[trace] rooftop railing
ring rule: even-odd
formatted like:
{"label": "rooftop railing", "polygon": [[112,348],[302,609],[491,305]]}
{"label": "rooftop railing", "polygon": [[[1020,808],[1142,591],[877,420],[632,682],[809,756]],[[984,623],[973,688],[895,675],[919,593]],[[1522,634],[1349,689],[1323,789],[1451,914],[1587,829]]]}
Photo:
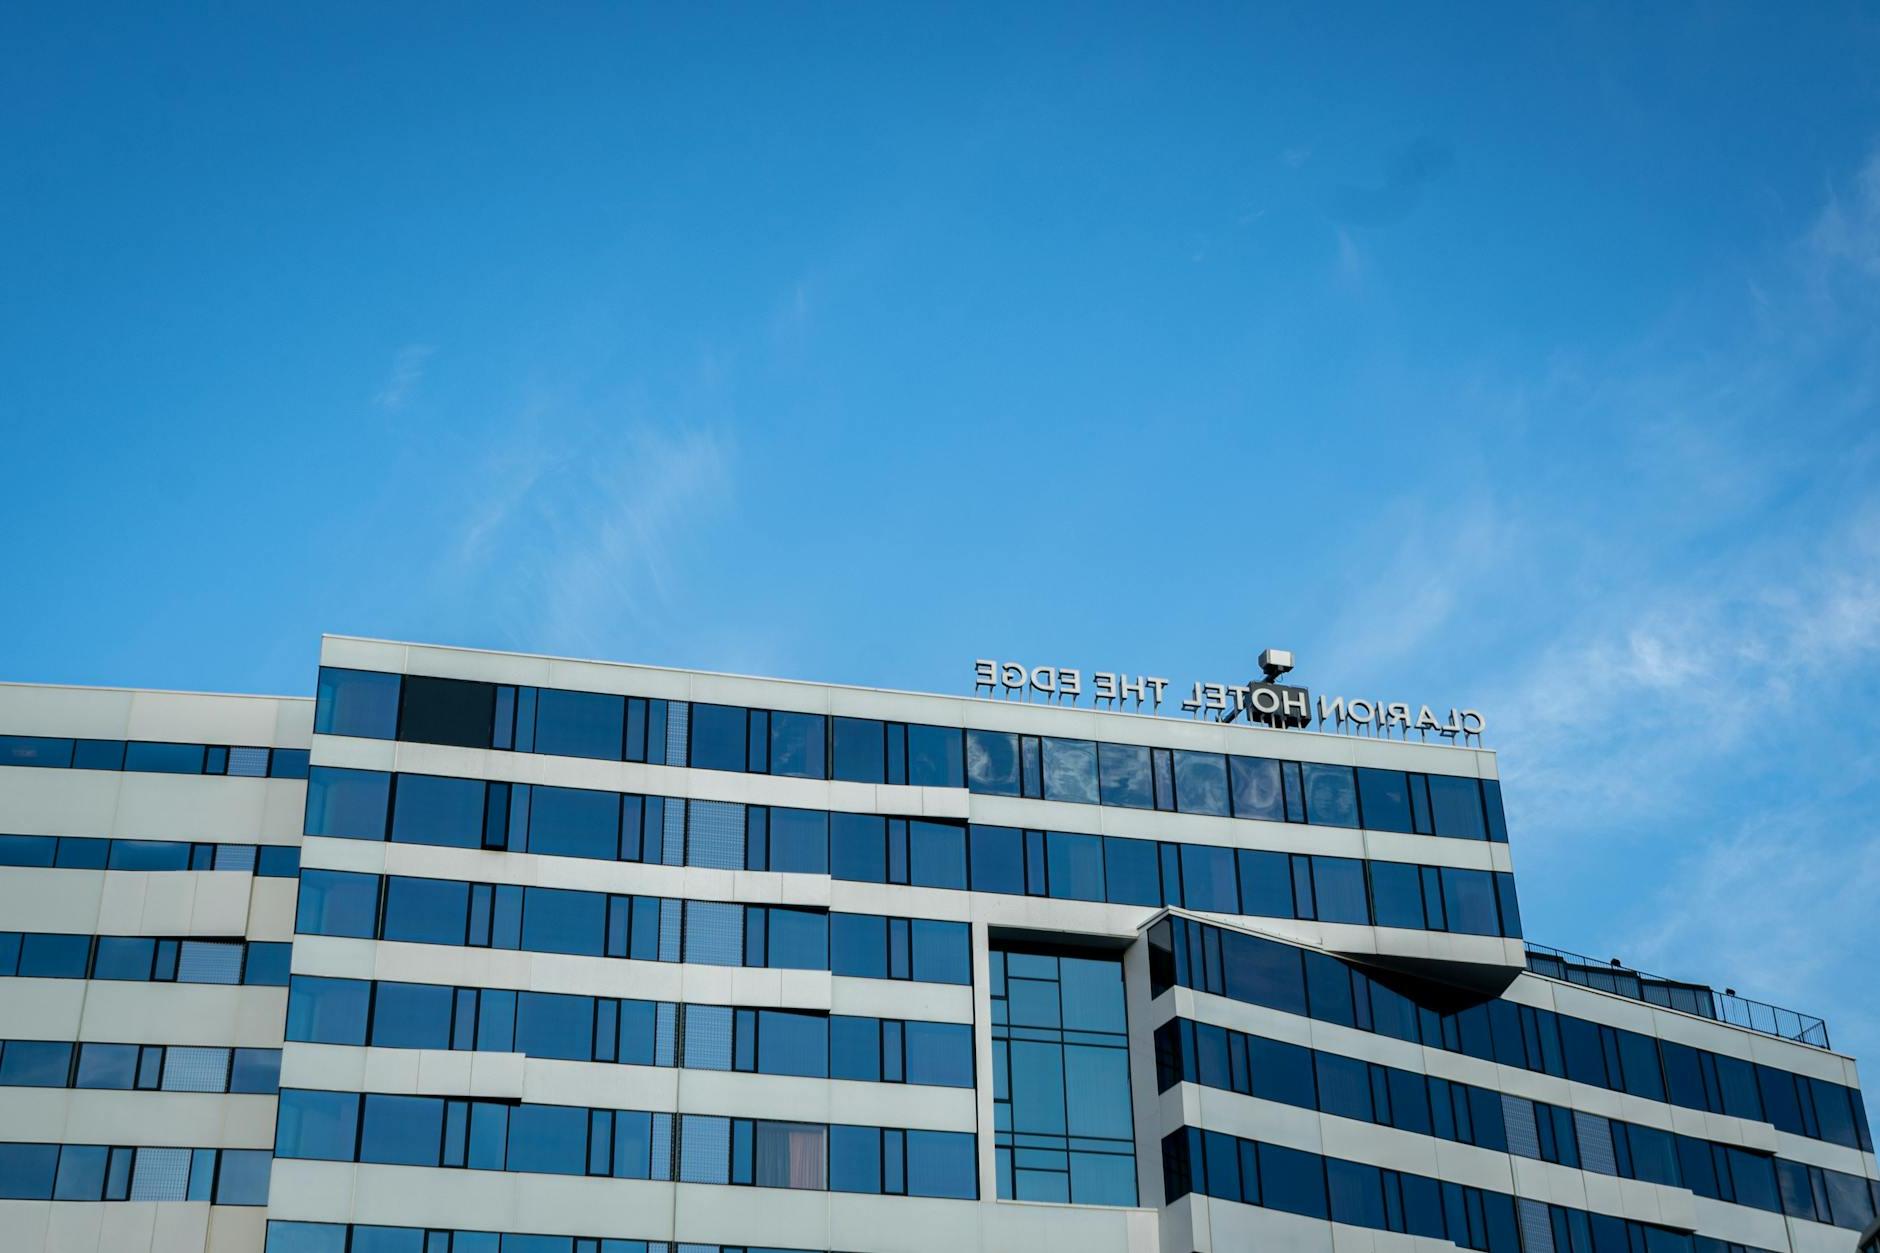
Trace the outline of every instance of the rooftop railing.
{"label": "rooftop railing", "polygon": [[1823,1019],[1736,995],[1731,991],[1718,992],[1706,985],[1668,979],[1564,950],[1531,943],[1527,947],[1527,967],[1533,973],[1621,995],[1635,1000],[1696,1015],[1825,1049],[1830,1047],[1827,1027]]}

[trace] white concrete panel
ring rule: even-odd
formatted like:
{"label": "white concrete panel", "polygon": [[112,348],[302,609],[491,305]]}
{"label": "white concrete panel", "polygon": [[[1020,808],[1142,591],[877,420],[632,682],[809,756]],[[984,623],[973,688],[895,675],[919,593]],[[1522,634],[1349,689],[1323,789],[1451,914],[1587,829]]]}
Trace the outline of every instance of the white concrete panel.
{"label": "white concrete panel", "polygon": [[210,1223],[205,1253],[264,1253],[267,1210],[261,1207],[239,1206],[214,1206],[209,1209]]}
{"label": "white concrete panel", "polygon": [[[100,1253],[100,1242],[105,1204],[60,1202],[48,1205],[46,1229],[43,1247],[48,1253]],[[19,1201],[5,1204],[24,1204]],[[22,1248],[36,1247],[22,1244]]]}
{"label": "white concrete panel", "polygon": [[119,789],[124,775],[108,772],[26,767],[9,767],[0,771],[0,819],[9,833],[87,836],[106,836],[114,834]]}
{"label": "white concrete panel", "polygon": [[0,915],[9,930],[72,933],[91,933],[98,926],[106,872],[5,867],[0,869]]}
{"label": "white concrete panel", "polygon": [[[64,982],[85,991],[79,1038],[110,1042],[281,1047],[287,989],[273,987],[61,981],[17,981],[21,983]],[[0,995],[0,1006],[9,998]]]}

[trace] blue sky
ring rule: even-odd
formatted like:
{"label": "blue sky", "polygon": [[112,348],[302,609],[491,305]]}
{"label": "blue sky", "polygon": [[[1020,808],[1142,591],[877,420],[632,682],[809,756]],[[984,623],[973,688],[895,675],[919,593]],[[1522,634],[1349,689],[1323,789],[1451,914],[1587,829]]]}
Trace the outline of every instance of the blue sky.
{"label": "blue sky", "polygon": [[1199,678],[1240,675],[1263,645],[1293,647],[1308,685],[1483,708],[1499,748],[1530,935],[1824,1014],[1840,1046],[1880,1056],[1871,956],[1880,948],[1880,492],[1880,13],[1872,5],[1258,9],[1248,6],[902,6],[322,6],[309,10],[11,7],[0,96],[0,404],[9,543],[0,547],[0,667],[10,679],[307,693],[320,630],[963,692],[976,656]]}

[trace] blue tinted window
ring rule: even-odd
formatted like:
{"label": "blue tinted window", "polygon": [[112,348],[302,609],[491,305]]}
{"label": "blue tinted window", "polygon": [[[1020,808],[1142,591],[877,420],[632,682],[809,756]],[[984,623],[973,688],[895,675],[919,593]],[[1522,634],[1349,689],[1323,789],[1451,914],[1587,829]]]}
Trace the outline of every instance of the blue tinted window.
{"label": "blue tinted window", "polygon": [[103,838],[87,838],[65,837],[57,840],[56,866],[63,868],[101,869],[106,867],[112,840]]}
{"label": "blue tinted window", "polygon": [[837,1125],[830,1127],[828,1144],[829,1162],[828,1186],[831,1191],[859,1193],[877,1193],[881,1191],[881,1134],[879,1128]]}
{"label": "blue tinted window", "polygon": [[409,675],[403,679],[398,736],[402,740],[477,748],[491,748],[495,694],[494,684],[425,676]]}
{"label": "blue tinted window", "polygon": [[364,1116],[359,1152],[359,1161],[387,1164],[429,1166],[438,1165],[443,1125],[444,1101],[438,1098],[368,1094],[364,1098]]}
{"label": "blue tinted window", "polygon": [[1423,928],[1425,924],[1421,892],[1419,867],[1410,864],[1375,861],[1369,863],[1376,915],[1376,925],[1405,928]]}
{"label": "blue tinted window", "polygon": [[830,916],[816,911],[773,907],[767,910],[768,936],[768,965],[773,968],[821,970],[830,968]]}
{"label": "blue tinted window", "polygon": [[322,667],[319,671],[314,729],[316,733],[383,739],[396,737],[400,682],[399,675]]}
{"label": "blue tinted window", "polygon": [[365,938],[374,937],[378,912],[379,880],[375,875],[311,869],[303,872],[300,881],[296,928],[300,933]]}
{"label": "blue tinted window", "polygon": [[309,1223],[271,1220],[268,1225],[266,1253],[346,1253],[347,1227],[342,1224]]}
{"label": "blue tinted window", "polygon": [[1042,742],[1043,795],[1045,799],[1096,804],[1098,797],[1096,747],[1091,741],[1044,738]]}
{"label": "blue tinted window", "polygon": [[1019,776],[1017,736],[1011,733],[969,729],[966,733],[966,765],[968,785],[973,792],[997,795],[1015,796],[1019,794]]}
{"label": "blue tinted window", "polygon": [[1492,936],[1500,933],[1493,880],[1489,872],[1443,867],[1442,872],[1444,902],[1450,931]]}
{"label": "blue tinted window", "polygon": [[971,984],[969,930],[966,924],[914,918],[912,922],[912,977],[919,981],[959,984]]}
{"label": "blue tinted window", "polygon": [[103,1199],[109,1149],[104,1146],[65,1145],[60,1153],[55,1184],[52,1198],[56,1200],[98,1201]]}
{"label": "blue tinted window", "polygon": [[128,1090],[135,1087],[140,1045],[88,1043],[82,1046],[75,1078],[75,1086],[84,1088]]}
{"label": "blue tinted window", "polygon": [[958,826],[911,819],[908,824],[909,860],[909,879],[913,885],[963,890],[967,887],[966,830]]}
{"label": "blue tinted window", "polygon": [[386,878],[386,885],[382,939],[420,943],[459,945],[465,943],[468,899],[468,885],[460,882],[398,876]]}
{"label": "blue tinted window", "polygon": [[247,985],[287,987],[289,980],[292,946],[289,942],[251,941],[246,946],[242,971],[242,982]]}
{"label": "blue tinted window", "polygon": [[874,1018],[836,1015],[830,1018],[830,1078],[879,1081],[881,1077],[881,1062],[880,1021]]}
{"label": "blue tinted window", "polygon": [[1247,1037],[1247,1044],[1251,1094],[1260,1098],[1308,1108],[1316,1108],[1314,1057],[1313,1051],[1300,1046],[1258,1037]]}
{"label": "blue tinted window", "polygon": [[1316,1218],[1328,1218],[1328,1212],[1322,1159],[1315,1154],[1263,1143],[1258,1152],[1262,1203],[1267,1207]]}
{"label": "blue tinted window", "polygon": [[1504,872],[1494,872],[1494,880],[1501,918],[1501,935],[1518,939],[1523,934],[1513,876]]}
{"label": "blue tinted window", "polygon": [[243,1093],[272,1093],[278,1090],[281,1059],[281,1049],[237,1048],[233,1050],[228,1091]]}
{"label": "blue tinted window", "polygon": [[966,1133],[911,1130],[906,1131],[907,1193],[914,1196],[972,1199],[977,1196],[976,1167],[973,1135]]}
{"label": "blue tinted window", "polygon": [[691,708],[689,765],[696,768],[732,771],[744,771],[747,763],[746,752],[747,714],[745,708],[696,703]]}
{"label": "blue tinted window", "polygon": [[1284,945],[1250,936],[1223,933],[1222,938],[1222,975],[1225,994],[1231,998],[1303,1015],[1306,1011],[1303,969],[1299,951]]}
{"label": "blue tinted window", "polygon": [[1025,879],[1023,837],[1019,829],[976,825],[970,829],[971,883],[974,891],[1025,894]]}
{"label": "blue tinted window", "polygon": [[1239,904],[1233,850],[1202,845],[1184,844],[1180,848],[1183,877],[1183,904],[1189,909],[1231,914],[1239,912]]}
{"label": "blue tinted window", "polygon": [[1240,850],[1238,856],[1241,893],[1241,912],[1250,916],[1288,918],[1294,917],[1293,882],[1287,854],[1255,850]]}
{"label": "blue tinted window", "polygon": [[271,750],[268,771],[270,777],[279,778],[304,779],[308,777],[310,765],[310,749],[275,748]]}
{"label": "blue tinted window", "polygon": [[[67,978],[84,978],[91,947],[90,936],[40,933],[21,936],[17,973],[22,977]],[[96,976],[147,979],[149,966],[146,962],[142,972],[117,976]]]}
{"label": "blue tinted window", "polygon": [[365,1044],[365,1015],[372,985],[362,978],[320,978],[310,975],[295,975],[288,996],[288,1039],[323,1044]]}
{"label": "blue tinted window", "polygon": [[1477,839],[1487,839],[1479,785],[1476,779],[1431,774],[1428,779],[1434,828],[1437,835]]}
{"label": "blue tinted window", "polygon": [[371,1044],[388,1047],[449,1049],[453,990],[446,986],[383,982],[378,987],[372,1014]]}
{"label": "blue tinted window", "polygon": [[878,978],[887,978],[886,919],[877,916],[833,913],[828,916],[829,951],[830,969],[837,975]]}
{"label": "blue tinted window", "polygon": [[770,770],[773,775],[819,779],[828,777],[826,767],[824,718],[820,715],[776,711],[771,713]]}
{"label": "blue tinted window", "polygon": [[544,689],[539,690],[535,734],[535,751],[539,753],[619,761],[622,757],[626,697]]}
{"label": "blue tinted window", "polygon": [[1105,899],[1102,837],[1050,831],[1046,837],[1049,892],[1055,898],[1100,901]]}
{"label": "blue tinted window", "polygon": [[537,785],[531,789],[528,843],[529,851],[536,853],[615,860],[619,852],[620,799],[619,794],[593,790],[562,788]]}
{"label": "blue tinted window", "polygon": [[842,813],[830,814],[830,872],[835,878],[863,882],[885,882],[887,878],[886,819],[877,816]]}
{"label": "blue tinted window", "polygon": [[1156,846],[1153,841],[1105,837],[1104,842],[1105,878],[1107,899],[1113,903],[1155,906],[1162,904],[1161,888]]}
{"label": "blue tinted window", "polygon": [[1358,827],[1357,797],[1351,767],[1310,763],[1302,765],[1308,817],[1313,824],[1347,827]]}
{"label": "blue tinted window", "polygon": [[1501,788],[1499,780],[1485,779],[1481,782],[1489,839],[1495,842],[1507,843],[1506,821]]}
{"label": "blue tinted window", "polygon": [[973,1047],[972,1028],[966,1024],[911,1021],[904,1024],[906,1059],[906,1083],[961,1087],[973,1087]]}
{"label": "blue tinted window", "polygon": [[1326,1164],[1329,1184],[1331,1217],[1333,1221],[1379,1230],[1386,1229],[1381,1172],[1377,1167],[1359,1163],[1328,1158]]}
{"label": "blue tinted window", "polygon": [[1149,750],[1142,746],[1101,743],[1099,747],[1099,758],[1102,804],[1153,809],[1154,802],[1150,771]]}
{"label": "blue tinted window", "polygon": [[964,772],[963,732],[959,729],[912,724],[907,727],[908,783],[915,786],[962,787],[966,785]]}
{"label": "blue tinted window", "polygon": [[202,774],[205,750],[203,745],[132,741],[127,744],[124,767],[125,771],[194,774]]}
{"label": "blue tinted window", "polygon": [[299,849],[294,847],[264,845],[259,847],[255,873],[263,877],[297,877],[299,873]]}
{"label": "blue tinted window", "polygon": [[508,1169],[526,1172],[578,1175],[586,1172],[588,1111],[584,1108],[526,1104],[513,1107],[509,1118]]}
{"label": "blue tinted window", "polygon": [[867,783],[885,783],[885,728],[881,721],[836,716],[833,720],[832,733],[834,752],[832,777],[839,780]]}
{"label": "blue tinted window", "polygon": [[108,862],[109,869],[121,870],[173,871],[190,869],[191,849],[187,842],[144,840],[113,840],[111,844]]}
{"label": "blue tinted window", "polygon": [[1665,1101],[1664,1083],[1660,1069],[1657,1041],[1653,1038],[1621,1029],[1617,1034],[1625,1090],[1630,1094],[1656,1101]]}
{"label": "blue tinted window", "polygon": [[1318,1052],[1315,1059],[1319,1109],[1325,1113],[1362,1121],[1373,1121],[1373,1112],[1369,1068],[1366,1062],[1327,1052]]}
{"label": "blue tinted window", "polygon": [[65,1087],[70,1069],[72,1044],[64,1042],[16,1040],[7,1042],[0,1056],[0,1085],[27,1087]]}
{"label": "blue tinted window", "polygon": [[288,1089],[279,1095],[275,1154],[280,1157],[351,1161],[354,1157],[359,1099],[356,1094]]}
{"label": "blue tinted window", "polygon": [[588,996],[524,992],[518,994],[514,1040],[514,1050],[535,1057],[587,1061],[593,1059],[594,1001]]}
{"label": "blue tinted window", "polygon": [[27,867],[50,867],[54,865],[58,841],[56,836],[0,835],[0,865]]}
{"label": "blue tinted window", "polygon": [[1217,815],[1227,815],[1230,811],[1228,775],[1226,758],[1220,754],[1175,750],[1173,760],[1177,806],[1181,812]]}
{"label": "blue tinted window", "polygon": [[1313,860],[1315,897],[1317,916],[1320,921],[1368,925],[1370,921],[1365,888],[1364,863],[1358,859],[1316,856]]}
{"label": "blue tinted window", "polygon": [[758,1016],[757,1068],[762,1073],[826,1078],[829,1069],[830,1019],[824,1016],[776,1010],[762,1010]]}
{"label": "blue tinted window", "polygon": [[74,768],[102,770],[123,770],[125,743],[120,740],[95,740],[81,739],[75,741],[71,764]]}
{"label": "blue tinted window", "polygon": [[1402,771],[1358,767],[1356,771],[1358,793],[1362,807],[1363,826],[1372,830],[1413,833],[1407,777]]}
{"label": "blue tinted window", "polygon": [[801,873],[829,873],[829,817],[821,811],[772,808],[769,812],[769,836],[770,870]]}
{"label": "blue tinted window", "polygon": [[73,741],[69,739],[25,736],[0,736],[0,764],[20,766],[55,768],[71,767],[73,755]]}
{"label": "blue tinted window", "polygon": [[601,893],[530,887],[525,890],[522,947],[532,951],[597,956],[603,955],[606,899]]}
{"label": "blue tinted window", "polygon": [[1283,800],[1278,762],[1271,759],[1234,756],[1229,759],[1232,809],[1234,817],[1278,821],[1284,820]]}
{"label": "blue tinted window", "polygon": [[322,766],[309,771],[306,817],[306,835],[379,840],[385,838],[392,777],[386,772],[354,770]]}
{"label": "blue tinted window", "polygon": [[112,980],[141,981],[151,979],[156,941],[146,938],[105,936],[98,938],[91,977],[95,979]]}
{"label": "blue tinted window", "polygon": [[32,1144],[0,1143],[0,1199],[44,1200],[52,1197],[59,1149],[57,1144]]}
{"label": "blue tinted window", "polygon": [[391,837],[395,841],[468,848],[480,847],[482,842],[485,784],[480,780],[404,774],[397,778]]}

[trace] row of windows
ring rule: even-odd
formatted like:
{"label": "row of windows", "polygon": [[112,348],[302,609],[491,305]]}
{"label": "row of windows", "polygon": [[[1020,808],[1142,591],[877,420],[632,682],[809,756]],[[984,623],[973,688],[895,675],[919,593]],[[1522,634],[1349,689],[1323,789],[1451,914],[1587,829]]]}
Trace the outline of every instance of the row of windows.
{"label": "row of windows", "polygon": [[0,932],[0,976],[130,981],[287,986],[291,945],[283,942],[204,940],[41,933]]}
{"label": "row of windows", "polygon": [[296,926],[298,933],[695,964],[821,970],[848,976],[961,984],[971,984],[969,929],[965,923],[826,912],[810,909],[654,897],[308,869],[301,876]]}
{"label": "row of windows", "polygon": [[294,976],[290,992],[286,1039],[341,1045],[517,1052],[542,1058],[970,1088],[973,1084],[973,1042],[971,1025],[816,1013],[393,982]]}
{"label": "row of windows", "polygon": [[1336,958],[1273,940],[1171,917],[1150,928],[1151,996],[1178,985],[1262,1006],[1680,1106],[1771,1123],[1783,1131],[1870,1151],[1872,1143],[1859,1090],[1568,1015],[1494,999],[1454,1012],[1431,1007]]}
{"label": "row of windows", "polygon": [[716,1116],[289,1089],[281,1093],[275,1153],[278,1157],[900,1195],[973,1199],[977,1196],[974,1138],[971,1133],[772,1121]]}
{"label": "row of windows", "polygon": [[299,848],[290,846],[116,838],[31,835],[0,835],[0,866],[155,871],[242,871],[265,877],[296,877],[299,869]]}
{"label": "row of windows", "polygon": [[0,765],[202,775],[304,779],[307,775],[309,750],[298,749],[10,735],[0,735]]}
{"label": "row of windows", "polygon": [[448,679],[322,668],[314,729],[322,733],[877,784],[967,788],[980,793],[1278,821],[1303,822],[1506,842],[1505,821],[1498,782],[1130,745],[708,704],[695,704]]}
{"label": "row of windows", "polygon": [[270,1220],[265,1253],[797,1253],[792,1250],[670,1242],[456,1230],[297,1222]]}
{"label": "row of windows", "polygon": [[1163,1091],[1185,1081],[1574,1168],[1690,1190],[1701,1196],[1860,1230],[1873,1218],[1878,1184],[1862,1177],[1770,1157],[1737,1148],[1283,1042],[1179,1019],[1164,1024],[1156,1033],[1158,1080]]}
{"label": "row of windows", "polygon": [[0,1143],[0,1199],[51,1201],[195,1201],[229,1205],[266,1205],[272,1157],[266,1150],[205,1149],[30,1143]]}
{"label": "row of windows", "polygon": [[1522,933],[1512,877],[1504,873],[1081,834],[942,822],[432,776],[315,767],[309,789],[307,834],[626,861],[832,875],[836,879],[1152,906],[1172,905],[1210,912],[1517,937]]}
{"label": "row of windows", "polygon": [[1186,1126],[1163,1138],[1164,1182],[1169,1201],[1194,1193],[1340,1223],[1443,1240],[1484,1253],[1762,1253],[1711,1238],[1495,1192]]}
{"label": "row of windows", "polygon": [[24,1040],[0,1041],[0,1086],[228,1093],[273,1093],[278,1089],[281,1049],[271,1049]]}

